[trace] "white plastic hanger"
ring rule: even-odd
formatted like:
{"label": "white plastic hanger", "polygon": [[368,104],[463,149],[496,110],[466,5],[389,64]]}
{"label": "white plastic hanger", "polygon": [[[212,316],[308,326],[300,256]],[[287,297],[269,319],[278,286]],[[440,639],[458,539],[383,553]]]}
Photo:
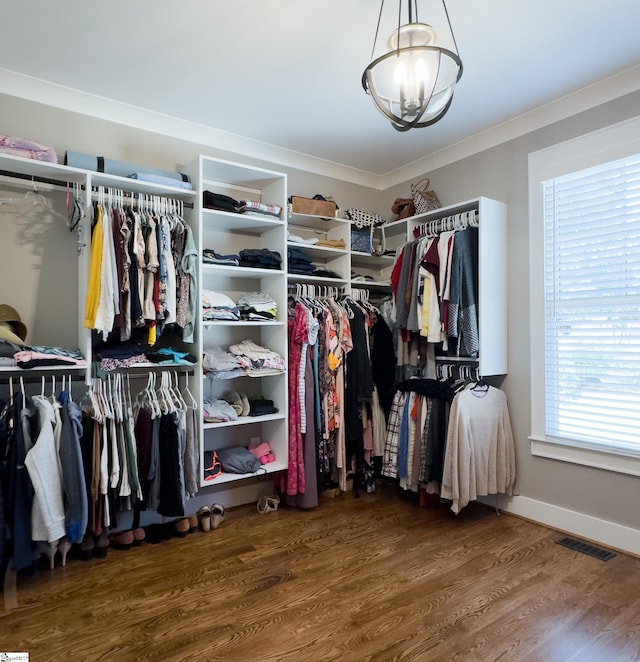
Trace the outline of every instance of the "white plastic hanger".
{"label": "white plastic hanger", "polygon": [[16,207],[19,215],[28,220],[36,220],[45,215],[53,216],[64,221],[65,225],[68,225],[68,220],[66,216],[56,211],[52,206],[49,200],[36,189],[35,180],[32,180],[32,190],[27,191],[21,198],[0,198],[0,204],[8,204]]}

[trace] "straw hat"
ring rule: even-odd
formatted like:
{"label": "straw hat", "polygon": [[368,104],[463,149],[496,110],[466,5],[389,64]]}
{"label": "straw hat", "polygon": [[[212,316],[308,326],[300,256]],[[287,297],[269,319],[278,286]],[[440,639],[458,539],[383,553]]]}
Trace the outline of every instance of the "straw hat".
{"label": "straw hat", "polygon": [[4,322],[9,323],[17,335],[24,341],[27,334],[27,328],[21,320],[19,313],[11,306],[7,304],[0,304],[0,322]]}

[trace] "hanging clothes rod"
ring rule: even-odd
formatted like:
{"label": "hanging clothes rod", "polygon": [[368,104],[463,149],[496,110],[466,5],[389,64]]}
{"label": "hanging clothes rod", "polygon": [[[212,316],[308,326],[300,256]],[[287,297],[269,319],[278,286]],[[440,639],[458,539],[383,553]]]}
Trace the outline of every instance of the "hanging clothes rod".
{"label": "hanging clothes rod", "polygon": [[[68,181],[59,179],[54,179],[38,175],[34,175],[18,172],[6,170],[0,170],[0,177],[4,177],[21,180],[27,182],[38,183],[65,188],[74,183],[78,183],[73,179]],[[166,199],[174,199],[170,192],[155,193],[151,192],[145,193],[136,193],[127,191],[123,191],[123,195],[144,195],[155,196]],[[195,204],[181,201],[183,208],[193,209]],[[97,190],[97,186],[92,186],[92,192]],[[84,190],[84,184],[80,187]],[[115,189],[118,187],[110,187]]]}
{"label": "hanging clothes rod", "polygon": [[168,202],[177,204],[182,208],[194,209],[194,204],[175,198],[168,192],[160,194],[124,190],[118,187],[111,187],[100,185],[91,187],[92,199],[97,200],[101,196],[125,199],[132,205],[148,205],[153,204],[156,200],[161,204]]}
{"label": "hanging clothes rod", "polygon": [[36,175],[31,175],[12,171],[0,170],[0,176],[16,179],[24,180],[30,182],[34,182],[61,187],[66,187],[70,182],[58,180]]}
{"label": "hanging clothes rod", "polygon": [[420,224],[414,229],[414,237],[427,236],[434,236],[446,231],[461,230],[470,227],[479,227],[479,221],[478,214],[476,210],[467,211],[434,219]]}

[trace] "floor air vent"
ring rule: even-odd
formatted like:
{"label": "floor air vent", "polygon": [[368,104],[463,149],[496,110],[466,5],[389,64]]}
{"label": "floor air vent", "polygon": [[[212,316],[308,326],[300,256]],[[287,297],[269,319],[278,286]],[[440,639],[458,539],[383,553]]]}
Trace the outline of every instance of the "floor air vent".
{"label": "floor air vent", "polygon": [[608,550],[600,548],[591,544],[570,537],[566,537],[556,542],[557,543],[575,551],[585,554],[604,561],[607,561],[616,556],[616,554]]}

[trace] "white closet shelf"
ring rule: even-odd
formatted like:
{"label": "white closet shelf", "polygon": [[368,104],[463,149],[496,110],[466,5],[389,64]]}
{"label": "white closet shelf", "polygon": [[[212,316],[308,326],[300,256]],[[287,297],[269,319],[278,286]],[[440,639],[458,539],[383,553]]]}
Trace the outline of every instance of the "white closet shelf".
{"label": "white closet shelf", "polygon": [[294,283],[315,283],[323,285],[323,284],[335,286],[340,286],[348,283],[348,279],[336,278],[322,277],[310,275],[298,274],[289,273],[287,276],[289,282]]}
{"label": "white closet shelf", "polygon": [[351,251],[352,265],[380,266],[380,262],[387,262],[392,264],[395,260],[395,255],[382,255],[380,256],[370,254],[370,253]]}
{"label": "white closet shelf", "polygon": [[0,366],[0,374],[5,374],[9,376],[16,375],[32,376],[47,372],[53,372],[68,373],[66,372],[82,373],[87,370],[87,366],[69,365],[56,365],[54,366],[44,366],[29,368],[21,368],[17,366]]}
{"label": "white closet shelf", "polygon": [[279,227],[284,226],[284,221],[278,218],[266,215],[252,214],[242,214],[211,209],[202,208],[203,218],[208,218],[207,231],[222,231],[246,234],[261,234],[266,230],[273,227]]}
{"label": "white closet shelf", "polygon": [[238,481],[239,480],[249,478],[259,478],[263,476],[285,470],[288,468],[285,462],[275,461],[262,466],[260,471],[256,473],[239,474],[233,473],[226,473],[224,472],[215,479],[202,483],[203,487],[213,487],[221,484]]}
{"label": "white closet shelf", "polygon": [[258,416],[241,416],[235,421],[220,422],[218,423],[212,422],[210,423],[204,422],[204,429],[219,429],[225,427],[234,427],[238,426],[262,423],[268,421],[283,420],[287,417],[282,413],[275,413],[273,414],[269,414]]}
{"label": "white closet shelf", "polygon": [[351,223],[348,219],[333,217],[325,217],[303,214],[290,213],[288,226],[295,226],[313,229],[318,229],[327,230],[331,228]]}
{"label": "white closet shelf", "polygon": [[0,170],[16,173],[23,175],[51,179],[73,183],[84,183],[87,175],[87,171],[80,169],[67,166],[4,154],[0,154]]}
{"label": "white closet shelf", "polygon": [[162,371],[172,371],[184,373],[186,372],[192,374],[197,367],[197,363],[186,365],[188,364],[174,363],[164,363],[160,364],[149,361],[147,362],[136,363],[126,367],[122,367],[107,371],[107,374],[131,374],[144,373],[145,377],[150,371],[164,372]]}
{"label": "white closet shelf", "polygon": [[233,327],[233,328],[245,326],[246,327],[283,326],[286,322],[275,320],[229,320],[203,320],[202,325],[204,328],[211,327]]}
{"label": "white closet shelf", "polygon": [[312,255],[318,257],[332,258],[340,255],[344,255],[349,252],[345,249],[321,246],[318,246],[314,244],[301,243],[297,242],[287,242],[287,246],[292,246],[303,250],[310,251],[310,256]]}
{"label": "white closet shelf", "polygon": [[139,193],[178,199],[185,201],[192,200],[197,196],[197,191],[154,183],[115,175],[110,175],[105,173],[91,172],[91,186],[100,186],[124,190],[128,192]]}
{"label": "white closet shelf", "polygon": [[[219,381],[230,381],[234,379],[250,378],[253,379],[267,379],[275,377],[278,378],[286,374],[286,370],[279,372],[275,372],[267,374],[257,375],[242,374],[237,376],[230,379],[224,379]],[[214,375],[209,374],[206,371],[202,373],[203,380],[211,379],[212,380],[217,380],[218,378]]]}
{"label": "white closet shelf", "polygon": [[0,171],[21,175],[23,178],[28,177],[40,178],[73,183],[85,184],[89,176],[92,186],[103,186],[131,192],[168,197],[185,201],[194,199],[197,195],[197,191],[147,182],[125,177],[90,171],[69,166],[40,161],[0,153]]}
{"label": "white closet shelf", "polygon": [[391,287],[390,281],[382,282],[384,281],[364,281],[352,280],[351,283],[352,288],[371,289],[387,289]]}
{"label": "white closet shelf", "polygon": [[202,266],[203,271],[218,274],[223,276],[253,278],[258,278],[284,274],[283,270],[269,269],[226,265],[208,264],[204,263]]}

